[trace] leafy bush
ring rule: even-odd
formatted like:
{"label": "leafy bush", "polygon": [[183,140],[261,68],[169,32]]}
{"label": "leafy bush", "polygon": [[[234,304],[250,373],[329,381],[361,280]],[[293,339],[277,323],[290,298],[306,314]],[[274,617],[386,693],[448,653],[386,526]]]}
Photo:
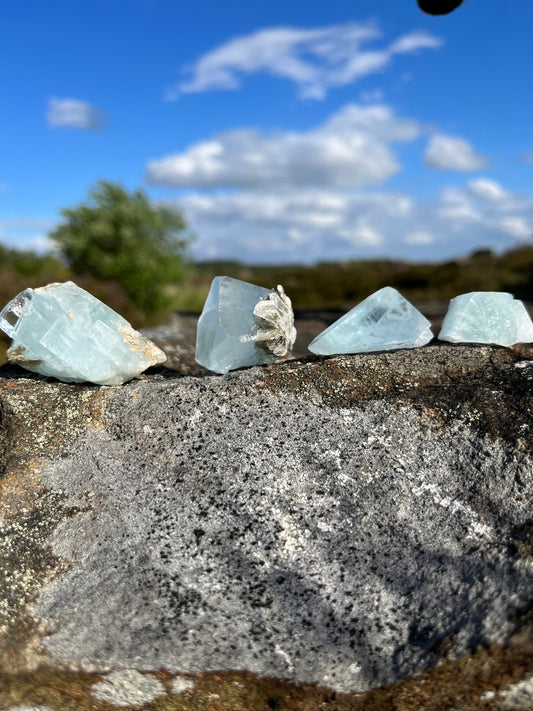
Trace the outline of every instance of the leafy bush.
{"label": "leafy bush", "polygon": [[88,202],[60,211],[65,221],[49,235],[56,244],[73,272],[83,277],[88,275],[104,281],[114,280],[119,283],[133,303],[147,316],[161,314],[172,305],[171,286],[182,281],[187,271],[184,253],[191,238],[184,215],[175,208],[152,205],[143,191],[129,192],[117,183],[101,181],[90,191]]}

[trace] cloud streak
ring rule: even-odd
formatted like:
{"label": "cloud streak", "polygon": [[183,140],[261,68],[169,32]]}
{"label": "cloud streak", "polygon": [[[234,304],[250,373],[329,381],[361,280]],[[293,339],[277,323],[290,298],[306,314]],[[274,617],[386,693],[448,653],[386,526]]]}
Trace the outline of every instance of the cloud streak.
{"label": "cloud streak", "polygon": [[200,57],[194,64],[183,71],[189,77],[168,90],[166,96],[167,100],[175,100],[184,94],[205,92],[215,90],[235,90],[241,87],[244,77],[256,74],[264,74],[293,82],[297,87],[301,99],[323,100],[331,89],[350,85],[364,77],[384,70],[396,56],[416,53],[422,50],[440,48],[443,43],[441,39],[425,31],[414,31],[401,36],[384,47],[370,50],[364,46],[382,38],[382,33],[374,22],[358,23],[353,22],[311,29],[284,27],[266,28],[250,34],[232,39]]}
{"label": "cloud streak", "polygon": [[104,117],[104,113],[98,109],[83,101],[71,98],[61,99],[53,97],[49,99],[46,117],[48,124],[53,128],[72,128],[84,131],[95,131],[99,130],[103,127]]}
{"label": "cloud streak", "polygon": [[176,202],[186,213],[199,238],[195,248],[197,257],[201,259],[230,258],[250,262],[311,262],[319,260],[385,256],[407,257],[413,259],[447,258],[484,246],[497,250],[511,247],[519,243],[533,241],[533,197],[511,193],[494,181],[481,180],[464,184],[462,188],[446,188],[430,200],[418,201],[408,195],[386,191],[377,192],[295,188],[283,191],[243,191],[232,193],[208,195],[195,193],[183,196]]}
{"label": "cloud streak", "polygon": [[459,137],[442,134],[438,134],[431,137],[425,153],[425,162],[428,167],[439,170],[447,170],[464,172],[477,171],[484,169],[488,166],[488,160],[479,154],[470,143]]}

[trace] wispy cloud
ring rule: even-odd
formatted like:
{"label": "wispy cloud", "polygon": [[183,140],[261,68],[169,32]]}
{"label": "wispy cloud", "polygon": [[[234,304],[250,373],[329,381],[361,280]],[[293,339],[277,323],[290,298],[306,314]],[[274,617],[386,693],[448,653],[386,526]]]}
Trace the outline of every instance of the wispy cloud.
{"label": "wispy cloud", "polygon": [[[232,258],[248,261],[307,261],[381,255],[431,259],[465,253],[482,245],[498,250],[526,241],[533,241],[533,197],[511,193],[494,181],[485,180],[494,190],[479,190],[481,183],[445,189],[431,200],[417,200],[409,195],[387,191],[377,192],[295,188],[286,190],[246,191],[218,194],[188,194],[176,201],[185,211],[199,237],[195,249],[197,258]],[[504,197],[494,200],[495,192]]]}
{"label": "wispy cloud", "polygon": [[442,134],[437,134],[430,138],[425,154],[425,162],[428,167],[441,170],[448,170],[466,172],[477,171],[487,167],[488,161],[476,151],[469,142],[459,137]]}
{"label": "wispy cloud", "polygon": [[49,125],[54,128],[72,128],[80,130],[91,131],[100,130],[103,126],[105,116],[103,112],[84,101],[70,98],[61,99],[53,97],[49,99],[46,117]]}
{"label": "wispy cloud", "polygon": [[52,246],[46,235],[50,231],[57,225],[57,218],[29,217],[7,217],[0,220],[0,239],[3,243],[12,247],[23,249],[29,249],[39,251],[50,251]]}
{"label": "wispy cloud", "polygon": [[53,218],[27,217],[8,217],[0,220],[0,224],[4,230],[21,232],[26,231],[43,231],[52,230],[57,223],[57,220]]}
{"label": "wispy cloud", "polygon": [[428,232],[422,231],[416,231],[411,233],[410,233],[405,237],[404,242],[409,245],[424,246],[433,244],[435,241],[435,237]]}
{"label": "wispy cloud", "polygon": [[520,240],[529,240],[533,239],[533,219],[520,216],[511,216],[505,217],[501,220],[501,227],[507,234]]}
{"label": "wispy cloud", "polygon": [[301,98],[323,100],[330,89],[349,85],[366,76],[384,70],[396,56],[410,54],[427,49],[436,49],[442,46],[442,40],[426,31],[414,31],[401,36],[384,47],[369,50],[362,47],[383,37],[375,22],[358,23],[354,22],[311,29],[284,27],[267,28],[245,36],[235,38],[205,54],[183,72],[189,76],[167,91],[166,98],[173,101],[183,94],[219,90],[234,90],[240,87],[245,76],[260,73],[288,80],[296,84]]}
{"label": "wispy cloud", "polygon": [[496,181],[481,178],[479,179],[468,181],[468,189],[472,194],[491,201],[498,202],[504,200],[507,196],[506,192]]}
{"label": "wispy cloud", "polygon": [[267,134],[252,130],[242,130],[225,133],[194,145],[184,152],[167,156],[150,162],[147,167],[147,180],[153,184],[191,188],[258,188],[287,186],[298,187],[354,188],[381,183],[400,169],[390,145],[394,143],[412,141],[420,135],[422,128],[416,121],[399,117],[386,105],[380,104],[367,106],[352,104],[346,106],[318,128],[307,132],[282,132]]}
{"label": "wispy cloud", "polygon": [[201,236],[196,250],[199,257],[229,256],[249,261],[260,260],[312,261],[317,259],[334,258],[361,251],[378,249],[385,243],[391,222],[401,223],[412,210],[411,200],[403,195],[375,193],[348,193],[341,191],[319,189],[294,189],[286,191],[242,192],[231,194],[185,196],[178,201]]}

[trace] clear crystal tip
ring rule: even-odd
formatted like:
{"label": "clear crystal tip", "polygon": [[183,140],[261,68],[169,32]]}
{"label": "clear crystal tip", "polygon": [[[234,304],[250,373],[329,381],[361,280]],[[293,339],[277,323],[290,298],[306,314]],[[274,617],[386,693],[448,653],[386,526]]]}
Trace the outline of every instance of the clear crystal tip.
{"label": "clear crystal tip", "polygon": [[119,385],[138,375],[148,367],[166,361],[166,355],[149,340],[137,331],[121,316],[90,294],[72,282],[51,284],[37,289],[26,289],[9,302],[0,313],[0,327],[13,341],[7,352],[8,361],[15,363],[29,370],[67,382],[90,382],[103,385]]}

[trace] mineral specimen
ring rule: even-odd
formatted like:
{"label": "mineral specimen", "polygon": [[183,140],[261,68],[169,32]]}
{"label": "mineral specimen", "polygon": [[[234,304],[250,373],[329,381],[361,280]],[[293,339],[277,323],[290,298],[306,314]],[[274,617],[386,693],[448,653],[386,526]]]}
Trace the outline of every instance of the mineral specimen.
{"label": "mineral specimen", "polygon": [[143,335],[133,329],[125,319],[93,296],[72,282],[53,283],[37,289],[26,289],[9,302],[0,313],[0,327],[13,341],[7,352],[8,361],[40,374],[54,377],[66,382],[90,382],[103,385],[114,385],[121,384],[138,375],[148,367],[163,362],[166,358],[165,354]]}
{"label": "mineral specimen", "polygon": [[253,312],[256,329],[254,340],[256,345],[270,352],[279,357],[285,356],[293,346],[297,335],[294,325],[294,317],[291,300],[286,295],[282,286],[278,284],[277,291],[272,291],[256,304]]}
{"label": "mineral specimen", "polygon": [[433,337],[430,322],[396,290],[391,287],[384,287],[365,299],[322,332],[309,344],[309,350],[316,354],[325,355],[348,353],[368,352],[404,348],[414,348],[427,344]]}
{"label": "mineral specimen", "polygon": [[270,363],[283,356],[292,348],[296,335],[293,323],[293,313],[290,299],[285,294],[282,287],[278,286],[278,291],[270,290],[229,277],[223,276],[214,278],[198,324],[196,348],[196,359],[199,364],[217,373],[224,373],[240,367]]}
{"label": "mineral specimen", "polygon": [[451,299],[447,314],[444,319],[438,339],[455,343],[462,342],[494,344],[504,346],[511,346],[518,343],[526,343],[533,342],[533,323],[522,301],[515,300],[511,294],[503,292],[470,292]]}

